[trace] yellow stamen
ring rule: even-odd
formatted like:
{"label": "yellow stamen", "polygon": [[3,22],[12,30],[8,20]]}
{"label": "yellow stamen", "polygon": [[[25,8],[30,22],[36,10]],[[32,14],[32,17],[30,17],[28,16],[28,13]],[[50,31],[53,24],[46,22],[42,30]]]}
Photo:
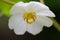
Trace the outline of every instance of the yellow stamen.
{"label": "yellow stamen", "polygon": [[29,24],[31,24],[35,21],[36,17],[36,14],[33,12],[25,12],[23,16],[24,20]]}

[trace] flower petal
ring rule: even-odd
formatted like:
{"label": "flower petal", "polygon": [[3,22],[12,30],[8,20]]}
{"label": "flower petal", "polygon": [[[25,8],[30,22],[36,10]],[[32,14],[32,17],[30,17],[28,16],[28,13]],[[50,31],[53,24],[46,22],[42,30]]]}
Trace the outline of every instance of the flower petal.
{"label": "flower petal", "polygon": [[52,26],[53,22],[52,20],[47,17],[43,16],[37,16],[39,21],[45,26],[49,27]]}
{"label": "flower petal", "polygon": [[12,16],[9,21],[9,27],[10,29],[14,29],[15,34],[20,35],[24,34],[26,31],[26,26],[24,20],[22,18],[22,16],[21,18],[18,14],[18,16]]}
{"label": "flower petal", "polygon": [[10,17],[8,24],[10,30],[11,29],[12,30],[14,26],[14,21],[13,23],[14,19],[13,17]]}
{"label": "flower petal", "polygon": [[54,13],[51,11],[49,10],[51,9],[47,8],[49,7],[39,2],[37,2],[31,1],[33,2],[29,2],[29,4],[27,6],[28,11],[32,11],[37,13],[37,15],[46,16],[55,17]]}
{"label": "flower petal", "polygon": [[27,30],[27,31],[32,34],[35,35],[41,32],[43,27],[43,25],[37,20],[32,24],[28,24],[27,27],[28,25]]}
{"label": "flower petal", "polygon": [[42,16],[54,17],[55,17],[55,15],[52,11],[48,10],[43,10],[38,13],[37,14],[37,15]]}
{"label": "flower petal", "polygon": [[46,10],[50,9],[45,5],[39,2],[36,2],[32,1],[28,3],[30,4],[27,5],[27,9],[31,11],[38,12],[42,11],[40,10],[44,10],[48,9]]}
{"label": "flower petal", "polygon": [[11,8],[10,13],[13,15],[20,14],[20,15],[24,13],[25,11],[25,7],[27,4],[28,3],[19,2],[17,3]]}

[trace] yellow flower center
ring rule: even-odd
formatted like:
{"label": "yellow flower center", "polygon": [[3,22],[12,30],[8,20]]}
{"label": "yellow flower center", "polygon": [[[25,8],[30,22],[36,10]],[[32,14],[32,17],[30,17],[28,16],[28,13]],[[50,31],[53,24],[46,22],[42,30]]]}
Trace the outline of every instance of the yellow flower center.
{"label": "yellow flower center", "polygon": [[29,24],[31,24],[35,21],[36,17],[36,16],[35,12],[25,12],[23,16],[24,20]]}

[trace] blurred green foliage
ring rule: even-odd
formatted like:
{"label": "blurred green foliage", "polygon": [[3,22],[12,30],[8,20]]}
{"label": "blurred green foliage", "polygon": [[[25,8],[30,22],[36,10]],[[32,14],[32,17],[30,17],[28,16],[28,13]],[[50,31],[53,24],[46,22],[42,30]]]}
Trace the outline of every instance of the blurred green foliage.
{"label": "blurred green foliage", "polygon": [[28,2],[32,0],[12,0],[10,1],[16,2],[23,1],[24,2]]}
{"label": "blurred green foliage", "polygon": [[0,1],[0,10],[2,10],[3,14],[7,16],[10,16],[9,11],[12,5],[10,5],[6,3]]}

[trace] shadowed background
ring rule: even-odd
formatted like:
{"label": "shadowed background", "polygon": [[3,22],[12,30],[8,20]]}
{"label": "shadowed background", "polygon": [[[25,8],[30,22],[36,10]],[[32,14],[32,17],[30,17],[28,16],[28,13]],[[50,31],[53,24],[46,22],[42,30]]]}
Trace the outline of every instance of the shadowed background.
{"label": "shadowed background", "polygon": [[[49,27],[51,28],[44,27],[42,31],[43,32],[41,32],[37,35],[36,36],[32,35],[27,32],[23,35],[15,35],[14,31],[9,29],[8,27],[8,23],[9,17],[5,16],[7,15],[2,15],[4,16],[0,17],[0,40],[60,40],[60,32],[58,31],[57,30],[54,26]],[[49,6],[50,9],[54,12],[56,16],[55,18],[60,24],[60,0],[45,0],[45,4]],[[0,12],[2,13],[1,10]],[[34,1],[35,1],[36,0],[34,0]],[[37,1],[38,1],[39,0],[37,0]]]}

